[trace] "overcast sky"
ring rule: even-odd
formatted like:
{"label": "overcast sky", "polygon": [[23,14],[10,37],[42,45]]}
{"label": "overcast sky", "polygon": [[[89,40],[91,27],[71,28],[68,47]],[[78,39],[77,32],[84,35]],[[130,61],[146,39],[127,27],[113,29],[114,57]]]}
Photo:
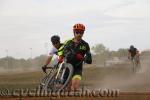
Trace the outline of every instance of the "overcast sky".
{"label": "overcast sky", "polygon": [[150,0],[0,0],[0,58],[6,56],[8,50],[8,55],[17,58],[27,58],[31,57],[31,50],[32,52],[32,57],[38,56],[42,54],[46,54],[51,47],[50,38],[52,35],[56,34],[60,35],[62,42],[65,40],[73,37],[72,26],[76,23],[80,22],[86,25],[86,30],[83,38],[92,46],[99,43],[103,43],[105,46],[111,50],[116,50],[120,48],[128,48],[131,44],[136,46],[139,50],[150,49],[150,45],[149,41],[150,35]]}

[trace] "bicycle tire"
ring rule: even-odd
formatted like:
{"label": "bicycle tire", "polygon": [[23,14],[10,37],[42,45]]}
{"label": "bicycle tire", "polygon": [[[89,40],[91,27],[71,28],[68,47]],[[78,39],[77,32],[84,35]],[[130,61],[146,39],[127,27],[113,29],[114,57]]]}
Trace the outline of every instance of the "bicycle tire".
{"label": "bicycle tire", "polygon": [[133,57],[133,62],[132,60],[133,66],[133,73],[135,73],[135,59]]}
{"label": "bicycle tire", "polygon": [[139,67],[139,63],[137,62],[137,58],[135,56],[132,60],[132,67],[133,73],[136,73],[137,72],[139,68],[137,67]]}
{"label": "bicycle tire", "polygon": [[44,87],[45,89],[45,85],[54,72],[56,69],[52,69],[49,74],[48,74],[43,78],[42,78],[40,83],[39,86],[41,90],[45,90]]}
{"label": "bicycle tire", "polygon": [[[64,88],[65,90],[65,88],[68,84],[72,77],[73,73],[73,66],[69,63],[64,63],[63,65],[64,67],[69,69],[69,74],[66,80],[62,86],[58,89],[54,90],[48,90],[49,83],[51,86],[53,83],[53,82],[57,81],[54,79],[57,73],[57,71],[53,73],[54,74],[50,76],[45,85],[45,90],[48,91],[59,92],[63,90]],[[55,88],[54,86],[53,88]]]}
{"label": "bicycle tire", "polygon": [[131,62],[131,72],[134,73],[135,71],[135,61],[134,57],[132,57],[130,58]]}
{"label": "bicycle tire", "polygon": [[140,72],[139,71],[141,68],[141,64],[138,58],[136,58],[136,72]]}

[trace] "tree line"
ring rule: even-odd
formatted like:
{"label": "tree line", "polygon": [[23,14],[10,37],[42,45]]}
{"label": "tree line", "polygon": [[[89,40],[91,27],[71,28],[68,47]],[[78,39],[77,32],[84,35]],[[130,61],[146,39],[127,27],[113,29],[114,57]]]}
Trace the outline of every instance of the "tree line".
{"label": "tree line", "polygon": [[[8,57],[0,58],[0,68],[11,69],[18,68],[22,68],[27,69],[32,67],[37,68],[41,68],[41,67],[44,63],[47,57],[46,55],[41,55],[32,59],[26,59],[28,60],[22,59],[16,59],[12,57]],[[121,48],[116,51],[112,51],[107,48],[102,44],[97,44],[91,48],[93,60],[94,65],[95,64],[103,64],[106,60],[111,59],[114,57],[118,57],[119,58],[123,57],[127,57],[128,53],[128,48]],[[142,53],[146,53],[148,52],[144,52]],[[150,53],[149,51],[148,53]]]}

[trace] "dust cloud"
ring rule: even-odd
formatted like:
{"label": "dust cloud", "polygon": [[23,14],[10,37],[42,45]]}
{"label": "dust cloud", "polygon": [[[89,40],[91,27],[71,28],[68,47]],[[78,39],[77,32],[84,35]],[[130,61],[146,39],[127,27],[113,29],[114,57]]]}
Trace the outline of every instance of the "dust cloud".
{"label": "dust cloud", "polygon": [[[145,91],[150,90],[150,77],[149,79],[150,73],[150,61],[149,63],[148,59],[142,59],[141,64],[141,68],[138,72],[134,73],[131,73],[133,72],[129,70],[130,72],[127,72],[123,74],[117,74],[113,75],[108,73],[108,75],[104,78],[99,81],[99,85],[94,87],[97,88],[101,88],[116,89],[120,89],[122,91]],[[124,67],[128,67],[130,70],[130,65],[126,66],[122,66]]]}
{"label": "dust cloud", "polygon": [[41,70],[39,66],[39,68],[35,67],[28,68],[24,68],[20,67],[22,68],[16,68],[10,69],[4,68],[0,68],[0,75],[4,75],[13,74],[20,74],[18,73],[22,74],[20,73],[33,72],[40,71]]}

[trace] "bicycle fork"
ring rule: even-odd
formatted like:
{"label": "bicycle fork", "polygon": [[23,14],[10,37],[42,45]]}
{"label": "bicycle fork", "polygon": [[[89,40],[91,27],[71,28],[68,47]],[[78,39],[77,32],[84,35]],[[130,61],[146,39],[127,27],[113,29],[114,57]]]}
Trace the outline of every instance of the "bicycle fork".
{"label": "bicycle fork", "polygon": [[[59,68],[55,77],[55,79],[57,79],[60,72],[62,68],[64,63],[61,63],[59,66]],[[66,68],[64,68],[61,75],[60,80],[63,80],[64,75],[66,70]]]}

